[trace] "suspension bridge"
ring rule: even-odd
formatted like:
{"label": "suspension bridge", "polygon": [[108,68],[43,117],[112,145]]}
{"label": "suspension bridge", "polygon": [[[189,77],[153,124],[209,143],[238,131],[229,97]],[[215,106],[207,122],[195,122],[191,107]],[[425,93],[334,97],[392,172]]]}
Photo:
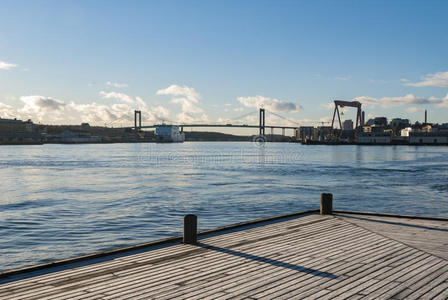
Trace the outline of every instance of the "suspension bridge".
{"label": "suspension bridge", "polygon": [[[285,130],[293,130],[293,135],[299,127],[296,121],[290,119],[282,116],[272,112],[268,112],[271,114],[292,124],[296,124],[294,126],[280,125],[266,125],[266,113],[265,109],[261,108],[257,111],[253,111],[238,117],[231,119],[232,123],[228,123],[224,124],[221,123],[209,124],[198,123],[194,124],[182,124],[184,123],[177,124],[174,122],[170,122],[170,125],[178,126],[181,132],[183,132],[185,128],[259,128],[259,135],[263,136],[266,134],[265,130],[270,129],[270,134],[273,135],[274,133],[274,129],[282,129],[282,135],[285,135]],[[141,111],[135,109],[134,114],[134,126],[126,127],[121,127],[124,129],[132,129],[138,131],[145,129],[149,129],[156,128],[167,124],[142,125],[142,116]],[[238,121],[256,113],[258,113],[259,119],[258,125],[238,124]]]}

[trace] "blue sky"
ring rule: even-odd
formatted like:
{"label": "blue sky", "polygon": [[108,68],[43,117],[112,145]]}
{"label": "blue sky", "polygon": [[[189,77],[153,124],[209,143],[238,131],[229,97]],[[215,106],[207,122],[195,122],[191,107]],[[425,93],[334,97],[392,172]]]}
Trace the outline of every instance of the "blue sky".
{"label": "blue sky", "polygon": [[[259,1],[2,1],[0,13],[0,117],[32,118],[35,122],[76,124],[85,121],[96,124],[126,125],[130,123],[133,109],[141,108],[146,124],[167,120],[179,122],[228,122],[235,117],[255,110],[261,105],[267,109],[268,123],[291,124],[268,114],[270,110],[304,125],[327,121],[332,113],[329,103],[335,99],[362,101],[368,116],[406,117],[414,121],[423,119],[423,110],[428,109],[431,122],[448,122],[448,20],[446,16],[448,1]],[[253,115],[240,122],[255,123],[257,117]],[[347,111],[344,118],[353,118],[355,113]]]}

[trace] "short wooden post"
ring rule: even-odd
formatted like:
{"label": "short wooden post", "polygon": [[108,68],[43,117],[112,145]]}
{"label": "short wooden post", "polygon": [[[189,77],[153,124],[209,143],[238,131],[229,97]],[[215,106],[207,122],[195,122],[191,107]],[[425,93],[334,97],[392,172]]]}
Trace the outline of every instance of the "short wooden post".
{"label": "short wooden post", "polygon": [[320,214],[323,215],[328,214],[332,214],[332,205],[333,195],[330,193],[323,193],[321,194],[320,207]]}
{"label": "short wooden post", "polygon": [[193,214],[189,214],[184,216],[183,223],[183,243],[186,244],[197,244],[197,216]]}

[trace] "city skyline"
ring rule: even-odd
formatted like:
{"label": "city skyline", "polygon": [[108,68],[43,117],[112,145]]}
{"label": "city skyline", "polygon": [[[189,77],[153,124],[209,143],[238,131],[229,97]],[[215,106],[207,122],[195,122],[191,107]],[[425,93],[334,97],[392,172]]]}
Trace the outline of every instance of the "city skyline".
{"label": "city skyline", "polygon": [[[448,4],[442,1],[403,1],[389,2],[325,1],[271,2],[267,1],[227,2],[150,2],[116,3],[113,7],[102,1],[67,3],[52,1],[15,2],[6,0],[0,13],[0,118],[30,118],[36,122],[52,124],[72,124],[87,122],[98,125],[118,125],[133,120],[133,109],[141,109],[145,123],[164,121],[185,122],[214,122],[227,123],[231,119],[262,107],[305,125],[331,120],[333,99],[361,101],[368,118],[378,116],[409,118],[413,122],[423,120],[423,110],[428,109],[430,122],[445,122],[448,109],[448,68],[444,50],[448,44],[444,14]],[[283,120],[267,115],[268,124],[285,124]],[[256,123],[257,115],[247,118],[246,123]],[[354,119],[349,111],[348,118]]]}

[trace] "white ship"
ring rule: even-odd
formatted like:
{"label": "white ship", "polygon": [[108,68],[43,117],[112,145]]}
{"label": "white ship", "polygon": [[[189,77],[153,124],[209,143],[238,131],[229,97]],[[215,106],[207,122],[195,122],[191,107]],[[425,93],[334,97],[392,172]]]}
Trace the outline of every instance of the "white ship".
{"label": "white ship", "polygon": [[184,142],[185,138],[185,134],[184,133],[179,131],[179,126],[173,125],[160,125],[156,127],[156,132],[155,130],[156,138],[157,142],[162,143],[180,143]]}

